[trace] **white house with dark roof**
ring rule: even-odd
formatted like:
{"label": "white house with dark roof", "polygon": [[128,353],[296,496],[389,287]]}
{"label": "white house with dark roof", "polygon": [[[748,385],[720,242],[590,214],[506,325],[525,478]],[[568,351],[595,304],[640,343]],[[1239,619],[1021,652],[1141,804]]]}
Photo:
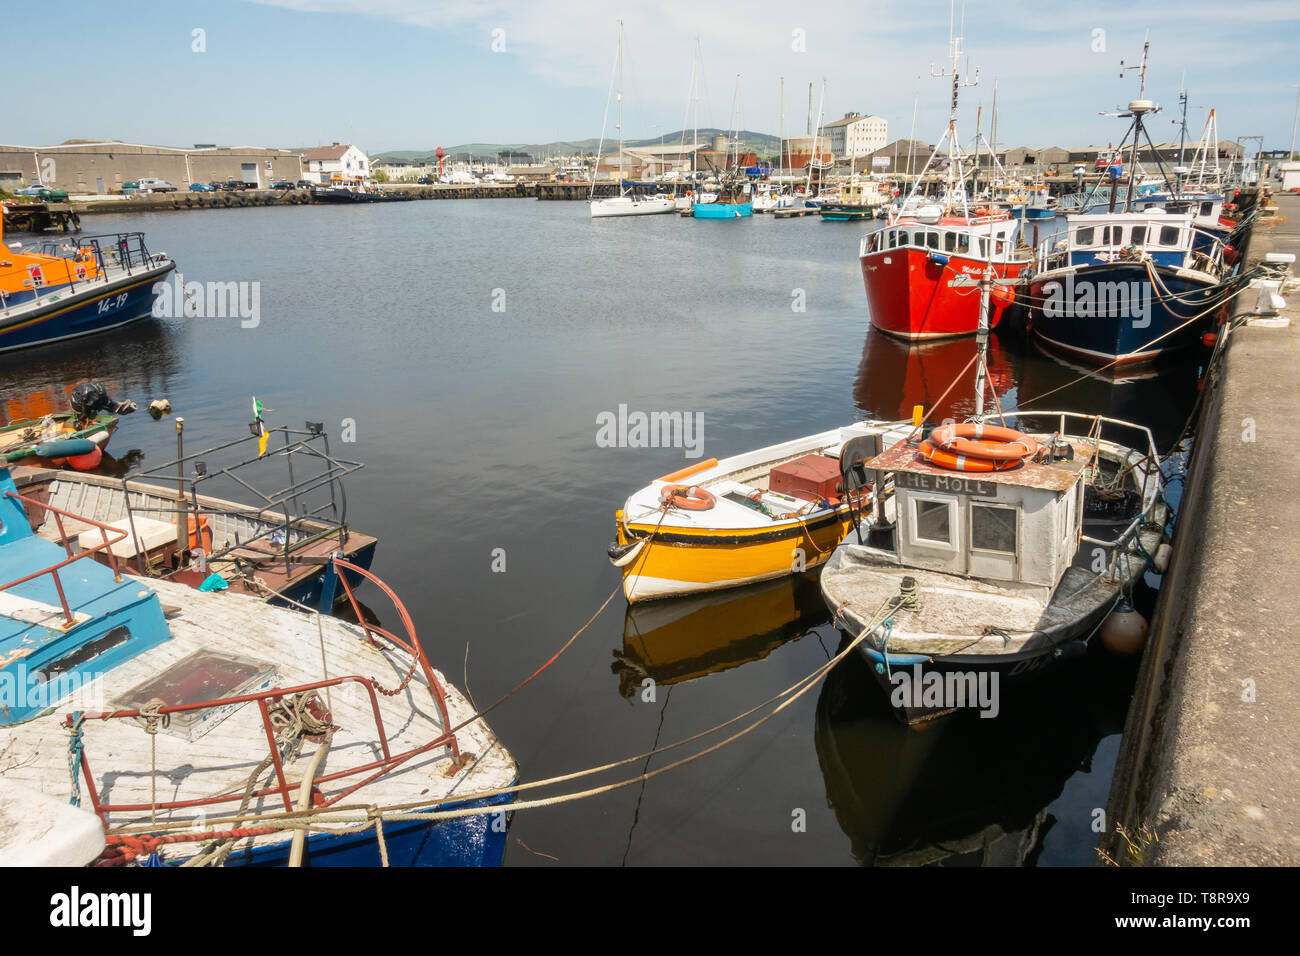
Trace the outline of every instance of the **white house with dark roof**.
{"label": "white house with dark roof", "polygon": [[335,142],[328,146],[320,146],[301,150],[303,170],[303,178],[312,182],[328,184],[333,178],[368,180],[370,176],[370,164],[368,156],[354,145]]}

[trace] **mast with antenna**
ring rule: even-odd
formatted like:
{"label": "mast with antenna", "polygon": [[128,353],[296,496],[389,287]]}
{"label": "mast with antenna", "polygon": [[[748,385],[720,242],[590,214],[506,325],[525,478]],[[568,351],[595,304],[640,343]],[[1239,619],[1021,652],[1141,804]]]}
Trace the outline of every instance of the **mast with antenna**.
{"label": "mast with antenna", "polygon": [[954,33],[955,13],[955,0],[950,1],[950,26],[949,59],[952,67],[945,70],[935,71],[932,63],[930,73],[936,77],[952,77],[949,123],[936,149],[936,154],[946,139],[948,152],[944,204],[950,209],[954,203],[954,197],[959,200],[963,217],[969,217],[965,183],[965,173],[962,161],[964,157],[956,125],[960,88],[978,85],[979,73],[977,68],[972,79],[964,80],[960,62],[963,55],[963,42],[965,5],[964,1],[960,29]]}

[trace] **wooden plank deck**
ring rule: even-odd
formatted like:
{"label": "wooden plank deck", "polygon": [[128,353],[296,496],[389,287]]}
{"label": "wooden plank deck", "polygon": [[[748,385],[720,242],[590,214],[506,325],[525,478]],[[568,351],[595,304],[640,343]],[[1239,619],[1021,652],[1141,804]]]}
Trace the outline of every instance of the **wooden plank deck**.
{"label": "wooden plank deck", "polygon": [[[372,677],[390,690],[398,686],[410,667],[409,658],[369,646],[360,628],[336,619],[272,607],[257,599],[234,593],[203,593],[173,582],[149,582],[164,605],[178,609],[169,619],[172,639],[119,667],[82,692],[81,701],[65,700],[47,715],[0,732],[1,776],[33,785],[44,792],[66,800],[72,791],[68,766],[69,732],[62,726],[64,715],[75,708],[111,710],[128,690],[203,648],[276,665],[276,686],[291,686],[344,675]],[[192,743],[165,731],[151,738],[138,720],[86,721],[84,744],[103,803],[149,804],[152,783],[160,800],[185,800],[243,791],[252,772],[269,752],[257,703],[248,703]],[[507,787],[516,778],[516,764],[483,720],[477,720],[457,733],[461,751],[474,757],[454,778],[443,775],[451,764],[450,748],[442,747],[418,756],[346,798],[343,803],[383,805],[415,803],[431,806],[473,793]],[[376,760],[382,755],[367,694],[355,683],[351,689],[331,689],[332,722],[340,726],[317,776]],[[378,696],[389,752],[400,753],[434,740],[442,731],[441,718],[419,671],[407,687],[394,697]],[[473,708],[459,691],[443,681],[453,725],[473,715]],[[300,781],[318,746],[308,743],[285,767],[287,780]],[[151,816],[147,812],[114,814],[112,825],[147,824]],[[196,821],[196,810],[158,811],[158,821]],[[252,810],[283,811],[283,800],[276,796],[254,799]],[[254,843],[287,841],[288,833],[241,840],[238,850]],[[239,800],[205,809],[208,819],[236,810]],[[325,784],[326,795],[348,784],[341,781]],[[156,742],[156,773],[151,768],[151,742]],[[87,790],[82,784],[83,804],[88,804]],[[263,772],[262,785],[275,772]]]}

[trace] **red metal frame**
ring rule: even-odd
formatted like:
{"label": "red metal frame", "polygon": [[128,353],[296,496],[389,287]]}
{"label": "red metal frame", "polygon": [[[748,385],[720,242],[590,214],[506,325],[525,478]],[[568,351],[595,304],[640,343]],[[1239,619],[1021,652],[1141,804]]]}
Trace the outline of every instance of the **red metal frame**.
{"label": "red metal frame", "polygon": [[[58,573],[59,570],[77,561],[109,548],[127,537],[127,532],[87,518],[67,512],[14,492],[5,492],[6,496],[48,511],[54,514],[67,559],[21,578],[16,579],[0,586],[0,592],[48,573],[53,577],[65,619],[65,628],[75,625],[75,619],[68,605]],[[99,528],[104,542],[73,556],[70,541],[61,521],[64,516]],[[108,557],[116,582],[122,580],[115,555],[109,549]],[[108,540],[108,533],[117,535],[112,541]]]}
{"label": "red metal frame", "polygon": [[[367,691],[383,758],[314,778],[314,807],[329,807],[376,779],[392,771],[413,758],[443,746],[450,746],[453,760],[448,776],[465,766],[446,706],[446,695],[418,641],[411,618],[396,594],[373,574],[353,564],[334,557],[335,568],[366,635],[366,640],[377,647],[376,633],[413,657],[411,668],[397,689],[387,690],[374,679],[353,675],[207,701],[158,708],[159,715],[196,711],[256,701],[278,783],[253,792],[251,798],[280,795],[286,811],[294,812],[291,796],[300,783],[287,781],[270,714],[270,706],[295,695],[352,682],[360,684]],[[443,722],[444,733],[420,746],[398,754],[391,754],[376,695],[394,696],[403,690],[418,668],[422,671]],[[404,641],[381,627],[366,622],[341,571],[353,571],[373,582],[391,598],[408,633]],[[207,806],[244,800],[243,792],[193,799],[137,804],[112,804],[101,802],[84,747],[80,755],[81,773],[93,807],[107,828],[109,813],[167,810]],[[145,717],[139,709],[82,714],[82,721]],[[327,796],[318,789],[322,785],[360,775],[366,776]],[[65,715],[64,726],[74,727],[74,715]]]}

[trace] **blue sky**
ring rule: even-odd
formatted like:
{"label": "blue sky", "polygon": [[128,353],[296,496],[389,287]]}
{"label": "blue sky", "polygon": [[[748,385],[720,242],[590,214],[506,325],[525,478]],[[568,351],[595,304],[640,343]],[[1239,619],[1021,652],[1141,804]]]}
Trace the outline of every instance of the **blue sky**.
{"label": "blue sky", "polygon": [[[67,91],[77,109],[52,108],[49,97],[25,111],[13,71],[0,123],[0,142],[40,146],[74,138],[110,138],[145,143],[297,146],[337,140],[353,142],[370,152],[475,142],[542,142],[600,135],[620,16],[626,21],[625,131],[629,138],[649,137],[684,126],[695,36],[700,38],[705,73],[699,108],[700,126],[729,126],[735,74],[741,73],[740,124],[776,134],[781,126],[779,79],[785,77],[785,131],[803,130],[811,81],[815,108],[825,78],[827,119],[855,110],[887,117],[892,138],[910,134],[914,95],[919,93],[918,138],[933,142],[942,130],[949,95],[946,81],[929,77],[930,65],[946,66],[949,16],[948,0],[872,2],[825,0],[792,12],[788,1],[638,0],[621,5],[597,0],[460,0],[454,4],[407,0],[286,0],[104,3],[48,0],[32,10],[50,44],[57,38],[59,70],[40,73],[43,92],[79,76],[81,89]],[[1190,91],[1189,136],[1198,138],[1209,107],[1217,107],[1221,139],[1263,134],[1266,149],[1288,146],[1300,75],[1300,4],[1292,0],[1242,0],[1229,6],[1207,0],[1064,3],[974,0],[967,5],[965,47],[981,84],[963,91],[962,132],[973,135],[976,105],[988,107],[998,78],[999,142],[1029,145],[1094,145],[1118,139],[1124,123],[1097,115],[1136,96],[1136,79],[1119,77],[1119,61],[1136,62],[1147,30],[1152,42],[1148,95],[1166,108],[1150,124],[1157,139],[1178,139],[1174,118],[1181,75]],[[195,30],[204,30],[205,52],[193,52]]]}

